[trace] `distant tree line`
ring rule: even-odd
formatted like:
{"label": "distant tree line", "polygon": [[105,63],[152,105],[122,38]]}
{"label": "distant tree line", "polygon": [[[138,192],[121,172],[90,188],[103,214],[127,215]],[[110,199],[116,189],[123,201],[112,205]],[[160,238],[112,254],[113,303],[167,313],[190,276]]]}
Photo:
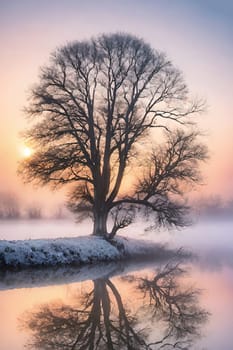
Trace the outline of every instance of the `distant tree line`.
{"label": "distant tree line", "polygon": [[194,209],[197,214],[198,215],[202,217],[214,217],[218,218],[220,217],[227,218],[225,217],[233,218],[233,199],[227,200],[229,201],[224,201],[222,197],[217,195],[212,195],[214,196],[211,196],[199,199],[194,205]]}
{"label": "distant tree line", "polygon": [[[42,209],[40,205],[36,203],[32,203],[26,206],[22,204],[16,194],[7,192],[2,192],[0,195],[0,220],[4,220],[27,219],[31,220],[36,219],[43,219],[47,218]],[[220,218],[218,217],[227,218],[225,217],[233,218],[233,198],[225,202],[219,195],[213,195],[208,197],[200,198],[192,205],[194,213],[201,217],[213,217]],[[49,217],[52,219],[63,219],[67,217],[67,214],[65,206],[59,205]]]}
{"label": "distant tree line", "polygon": [[[31,220],[36,219],[44,219],[45,216],[40,205],[36,203],[34,203],[24,206],[20,201],[16,194],[12,193],[0,193],[0,220],[6,220],[27,219]],[[66,217],[65,209],[61,206],[58,206],[55,210],[51,215],[51,219],[62,219]]]}
{"label": "distant tree line", "polygon": [[0,219],[17,219],[21,216],[19,204],[16,196],[10,193],[1,193],[0,196]]}

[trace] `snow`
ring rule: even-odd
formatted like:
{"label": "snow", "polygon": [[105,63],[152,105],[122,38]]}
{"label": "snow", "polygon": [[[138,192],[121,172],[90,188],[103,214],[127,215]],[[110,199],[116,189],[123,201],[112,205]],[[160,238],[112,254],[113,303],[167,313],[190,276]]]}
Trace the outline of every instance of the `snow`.
{"label": "snow", "polygon": [[3,268],[51,266],[76,265],[89,264],[91,263],[116,261],[144,257],[157,257],[164,253],[165,249],[157,244],[149,241],[133,239],[128,239],[124,237],[118,237],[111,243],[100,237],[90,236],[82,237],[70,238],[46,239],[8,241],[6,240],[0,240],[0,267]]}

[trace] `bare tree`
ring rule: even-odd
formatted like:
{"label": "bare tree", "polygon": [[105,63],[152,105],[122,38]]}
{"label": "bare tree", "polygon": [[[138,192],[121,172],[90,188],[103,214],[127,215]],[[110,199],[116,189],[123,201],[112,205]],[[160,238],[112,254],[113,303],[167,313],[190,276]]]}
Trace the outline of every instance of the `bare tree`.
{"label": "bare tree", "polygon": [[[137,210],[144,208],[154,216],[157,223],[162,224],[180,226],[184,224],[183,215],[186,208],[177,201],[177,197],[182,195],[181,189],[184,183],[196,183],[199,177],[197,171],[198,162],[206,158],[206,149],[196,141],[197,133],[187,128],[193,120],[192,116],[203,109],[202,101],[189,101],[187,87],[181,74],[163,54],[154,50],[142,40],[127,34],[101,35],[89,41],[73,42],[56,50],[51,56],[49,65],[41,69],[40,81],[31,91],[30,103],[26,111],[34,124],[25,134],[26,141],[35,151],[32,156],[23,161],[19,170],[27,181],[35,181],[43,185],[49,183],[55,186],[73,183],[75,185],[70,192],[69,208],[80,215],[92,215],[94,222],[93,234],[112,238],[118,230],[130,224]],[[135,183],[125,196],[124,181],[127,173],[130,169],[131,183]],[[114,220],[113,228],[108,233],[107,224],[109,214],[113,214]],[[160,147],[156,150],[154,143],[156,133],[151,130],[157,131]],[[172,132],[172,126],[175,123],[183,129]],[[162,133],[158,130],[164,130],[166,144],[162,145]],[[143,162],[144,157],[149,159]]]}

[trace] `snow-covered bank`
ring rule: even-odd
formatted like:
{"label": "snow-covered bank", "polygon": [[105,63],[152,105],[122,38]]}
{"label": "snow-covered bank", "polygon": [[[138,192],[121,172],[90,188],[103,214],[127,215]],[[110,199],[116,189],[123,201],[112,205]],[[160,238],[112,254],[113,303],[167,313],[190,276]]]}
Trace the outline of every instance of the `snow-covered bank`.
{"label": "snow-covered bank", "polygon": [[152,242],[143,240],[129,239],[118,237],[114,240],[113,244],[99,237],[89,236],[86,237],[50,239],[14,241],[10,241],[4,240],[0,241],[0,268],[23,267],[55,266],[70,265],[78,265],[109,261],[116,261],[142,257],[146,258],[151,257],[158,258],[166,253],[169,256],[169,250]]}

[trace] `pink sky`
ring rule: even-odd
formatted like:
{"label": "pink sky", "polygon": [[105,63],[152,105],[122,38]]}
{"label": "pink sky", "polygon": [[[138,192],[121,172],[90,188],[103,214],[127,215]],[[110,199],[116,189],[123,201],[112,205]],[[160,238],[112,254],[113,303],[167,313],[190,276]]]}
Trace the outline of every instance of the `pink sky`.
{"label": "pink sky", "polygon": [[[209,147],[211,158],[203,168],[206,186],[200,190],[200,195],[218,194],[228,199],[233,197],[233,55],[232,37],[233,33],[233,24],[231,20],[233,13],[233,7],[228,0],[220,1],[188,1],[180,0],[172,1],[162,0],[154,1],[150,0],[142,1],[129,0],[111,1],[61,1],[3,0],[0,5],[0,36],[2,47],[0,59],[0,87],[1,91],[0,98],[1,113],[0,118],[0,157],[1,161],[0,184],[0,192],[5,191],[16,192],[27,199],[33,198],[42,201],[45,195],[48,202],[48,190],[37,191],[28,185],[22,185],[22,181],[16,175],[17,163],[22,156],[21,151],[23,145],[18,133],[25,128],[27,124],[22,111],[27,101],[27,91],[37,80],[38,68],[48,61],[49,55],[56,47],[75,39],[81,40],[105,32],[123,31],[138,35],[150,43],[156,49],[165,51],[174,64],[182,70],[191,93],[203,97],[207,100],[208,112],[200,118],[200,127],[207,135],[205,139]],[[49,195],[51,203],[65,196],[53,193]]]}

